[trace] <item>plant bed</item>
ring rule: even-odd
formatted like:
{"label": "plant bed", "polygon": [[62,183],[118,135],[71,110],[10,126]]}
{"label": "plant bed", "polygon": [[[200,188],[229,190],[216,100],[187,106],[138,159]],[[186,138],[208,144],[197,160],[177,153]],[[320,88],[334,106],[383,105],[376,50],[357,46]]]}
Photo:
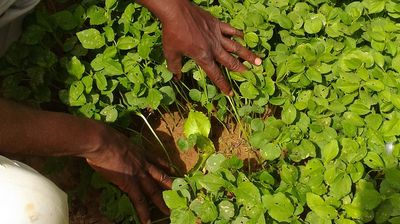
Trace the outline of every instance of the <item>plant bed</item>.
{"label": "plant bed", "polygon": [[[183,118],[177,111],[169,113],[165,113],[160,116],[150,117],[149,122],[154,131],[164,145],[175,165],[177,165],[182,173],[186,173],[194,167],[198,159],[199,154],[197,150],[193,147],[184,150],[180,149],[178,142],[184,135],[184,125],[185,119],[189,114],[185,114]],[[242,160],[247,161],[249,165],[257,166],[260,160],[257,151],[253,150],[247,141],[243,137],[239,127],[233,122],[229,125],[225,127],[215,119],[211,119],[210,139],[213,143],[217,152],[225,155],[229,157],[235,155]],[[164,153],[159,143],[151,131],[143,124],[136,126],[136,130],[142,130],[141,134],[145,137],[142,141],[142,145],[151,151],[154,150],[154,154],[161,155]]]}

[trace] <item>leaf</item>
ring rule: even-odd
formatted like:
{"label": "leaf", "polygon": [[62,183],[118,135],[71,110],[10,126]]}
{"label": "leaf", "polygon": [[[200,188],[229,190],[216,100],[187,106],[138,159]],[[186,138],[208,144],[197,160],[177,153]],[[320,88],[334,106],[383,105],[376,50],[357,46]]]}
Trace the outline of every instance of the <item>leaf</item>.
{"label": "leaf", "polygon": [[206,223],[214,221],[217,217],[218,216],[218,212],[216,207],[209,199],[205,198],[196,198],[196,199],[192,201],[190,205],[190,209],[195,212],[196,215],[200,218],[203,223]]}
{"label": "leaf", "polygon": [[110,106],[107,106],[100,111],[100,114],[106,117],[105,120],[107,122],[112,122],[116,121],[117,117],[118,117],[118,113],[117,109],[113,106],[109,105]]}
{"label": "leaf", "polygon": [[111,58],[103,58],[102,63],[103,63],[105,72],[112,76],[115,75],[120,75],[124,73],[122,66],[120,62]]}
{"label": "leaf", "polygon": [[333,182],[333,183],[330,184],[330,195],[334,196],[336,198],[341,198],[347,195],[351,192],[352,182],[352,181],[349,175],[348,175],[344,173],[339,175],[338,175]]}
{"label": "leaf", "polygon": [[94,71],[99,71],[103,69],[104,69],[103,59],[103,55],[102,54],[98,54],[91,62],[90,64]]}
{"label": "leaf", "polygon": [[111,9],[115,4],[117,1],[118,0],[106,0],[105,2],[105,6],[107,9]]}
{"label": "leaf", "polygon": [[358,103],[353,103],[355,104],[350,105],[349,110],[359,115],[365,115],[371,112],[370,107],[366,105]]}
{"label": "leaf", "polygon": [[397,168],[388,168],[390,169],[385,169],[385,180],[394,188],[398,190],[400,190],[400,184],[398,180],[400,179],[400,170]]}
{"label": "leaf", "polygon": [[172,209],[185,208],[187,207],[187,202],[185,198],[179,195],[177,191],[171,190],[167,190],[163,192],[163,198],[168,208]]}
{"label": "leaf", "polygon": [[355,183],[363,177],[364,173],[364,165],[360,162],[359,162],[352,164],[348,164],[346,171],[350,176],[353,182]]}
{"label": "leaf", "polygon": [[107,81],[105,77],[102,73],[97,72],[97,73],[94,74],[94,79],[96,83],[97,88],[100,90],[105,90],[107,87]]}
{"label": "leaf", "polygon": [[303,139],[300,145],[295,147],[292,150],[291,148],[289,156],[293,161],[297,162],[301,162],[300,161],[310,157],[314,157],[316,156],[316,152],[314,144],[310,141],[306,139]]}
{"label": "leaf", "polygon": [[264,125],[265,127],[263,120],[259,118],[254,118],[256,119],[252,119],[251,122],[251,127],[253,131],[263,131],[264,129]]}
{"label": "leaf", "polygon": [[105,27],[103,27],[104,33],[105,36],[107,41],[109,42],[113,42],[115,38],[115,34],[113,29],[109,26]]}
{"label": "leaf", "polygon": [[305,74],[306,74],[307,78],[311,80],[312,81],[314,81],[320,83],[322,82],[322,77],[321,72],[320,72],[317,70],[311,67],[312,68],[309,68]]}
{"label": "leaf", "polygon": [[279,222],[290,222],[294,212],[294,207],[292,203],[283,193],[279,192],[277,194],[271,195],[264,195],[263,197],[263,201],[265,201],[265,204],[268,211],[268,214],[274,219]]}
{"label": "leaf", "polygon": [[372,14],[382,12],[384,10],[386,1],[384,0],[366,0],[362,1],[363,6],[368,9],[369,14]]}
{"label": "leaf", "polygon": [[161,101],[161,104],[165,106],[167,106],[173,104],[176,100],[176,96],[174,91],[172,87],[170,86],[164,86],[159,89],[163,97]]}
{"label": "leaf", "polygon": [[134,38],[131,36],[123,36],[125,37],[120,37],[117,42],[117,48],[121,50],[127,50],[131,49],[135,47],[139,44],[139,40]]}
{"label": "leaf", "polygon": [[39,43],[44,37],[46,33],[46,30],[41,26],[33,24],[33,25],[28,26],[24,32],[22,34],[21,38],[21,42],[26,44],[29,45],[35,45]]}
{"label": "leaf", "polygon": [[283,106],[282,115],[281,113],[282,121],[285,122],[287,124],[291,124],[296,120],[297,114],[296,108],[292,104],[288,103],[287,103]]}
{"label": "leaf", "polygon": [[84,94],[84,88],[85,88],[82,82],[80,81],[76,81],[71,84],[71,85],[68,93],[69,97],[68,101],[70,106],[81,106],[85,104],[86,102],[86,98]]}
{"label": "leaf", "polygon": [[198,183],[199,183],[201,187],[205,188],[207,191],[215,193],[222,187],[225,186],[226,182],[221,176],[211,173],[201,176],[198,179]]}
{"label": "leaf", "polygon": [[234,192],[236,197],[237,203],[240,205],[253,205],[261,202],[261,196],[259,190],[253,183],[247,181],[239,184],[237,188]]}
{"label": "leaf", "polygon": [[327,163],[334,159],[338,154],[339,152],[339,148],[337,140],[331,140],[329,143],[324,146],[321,150],[322,160],[323,158],[324,163]]}
{"label": "leaf", "polygon": [[247,32],[249,33],[245,33],[244,38],[245,41],[247,45],[251,48],[253,48],[257,46],[259,39],[257,34],[253,32]]}
{"label": "leaf", "polygon": [[322,15],[318,14],[310,14],[306,20],[305,19],[304,25],[304,29],[307,33],[311,34],[315,34],[319,32],[322,28],[323,26],[323,22],[321,18]]}
{"label": "leaf", "polygon": [[206,169],[211,172],[215,172],[220,169],[222,164],[226,159],[224,155],[220,154],[212,154],[207,160],[205,166]]}
{"label": "leaf", "polygon": [[380,169],[384,167],[384,163],[382,159],[379,155],[378,153],[374,152],[368,152],[367,156],[364,159],[364,163],[369,167],[373,169]]}
{"label": "leaf", "polygon": [[107,17],[106,9],[105,11],[103,8],[93,5],[87,10],[87,12],[86,13],[88,18],[90,19],[90,25],[100,25],[107,22],[108,18]]}
{"label": "leaf", "polygon": [[360,86],[359,83],[347,81],[347,80],[340,79],[336,82],[336,86],[345,93],[349,94],[359,89]]}
{"label": "leaf", "polygon": [[296,167],[292,165],[284,164],[286,165],[282,165],[280,173],[281,179],[284,182],[288,184],[292,184],[292,185],[296,183],[298,179],[298,171],[297,167]]}
{"label": "leaf", "polygon": [[350,15],[353,19],[353,20],[357,20],[362,15],[364,8],[361,2],[355,1],[357,2],[353,2],[347,5],[345,9],[346,13]]}
{"label": "leaf", "polygon": [[280,145],[278,145],[274,143],[269,143],[267,144],[262,146],[260,149],[261,156],[266,160],[273,160],[279,158],[281,154],[281,150],[279,146]]}
{"label": "leaf", "polygon": [[67,65],[67,69],[68,73],[74,76],[75,76],[75,78],[79,80],[81,79],[83,74],[85,70],[85,67],[76,56],[73,56]]}
{"label": "leaf", "polygon": [[70,30],[74,29],[78,24],[78,22],[77,20],[71,12],[67,10],[63,10],[56,13],[51,16],[54,20],[55,23],[62,29],[67,31]]}
{"label": "leaf", "polygon": [[148,94],[146,98],[147,103],[148,107],[154,110],[158,108],[159,104],[160,104],[163,97],[159,90],[155,89],[150,89]]}
{"label": "leaf", "polygon": [[183,152],[185,152],[189,150],[193,145],[189,144],[189,142],[186,138],[182,137],[178,139],[177,142],[178,149]]}
{"label": "leaf", "polygon": [[312,95],[312,91],[310,90],[306,91],[304,91],[300,92],[296,99],[295,107],[299,110],[303,110],[307,108]]}
{"label": "leaf", "polygon": [[302,60],[299,56],[295,55],[290,55],[288,59],[286,65],[288,70],[295,73],[301,73],[303,72],[305,68],[304,64]]}
{"label": "leaf", "polygon": [[140,40],[138,46],[138,51],[139,55],[143,58],[149,58],[150,53],[153,49],[154,43],[157,37],[149,35],[145,33]]}
{"label": "leaf", "polygon": [[400,54],[397,54],[396,57],[395,56],[392,60],[392,68],[398,72],[400,72]]}
{"label": "leaf", "polygon": [[389,120],[385,120],[382,125],[380,129],[379,129],[383,136],[387,137],[400,135],[400,119],[399,119],[396,117],[393,118]]}
{"label": "leaf", "polygon": [[288,16],[281,14],[276,18],[280,26],[285,29],[291,29],[293,25],[292,22]]}
{"label": "leaf", "polygon": [[208,138],[209,133],[211,128],[211,124],[209,120],[203,113],[195,111],[190,111],[187,119],[184,125],[184,133],[186,137],[188,137],[193,134],[199,134],[203,136]]}
{"label": "leaf", "polygon": [[244,97],[248,99],[255,99],[259,94],[258,90],[257,89],[254,85],[249,82],[243,82],[240,86],[240,92],[242,95]]}
{"label": "leaf", "polygon": [[227,200],[222,200],[218,205],[219,215],[222,219],[229,220],[233,217],[234,217],[235,213],[235,209],[234,204]]}
{"label": "leaf", "polygon": [[105,40],[103,36],[101,35],[99,31],[93,28],[89,28],[89,29],[84,30],[77,33],[76,34],[83,47],[87,49],[97,49],[103,47],[105,44]]}
{"label": "leaf", "polygon": [[195,224],[196,222],[196,218],[192,211],[185,209],[179,208],[181,209],[173,209],[170,216],[171,224]]}
{"label": "leaf", "polygon": [[381,81],[377,80],[368,80],[365,84],[368,88],[374,91],[378,91],[377,92],[381,91],[385,89],[385,86]]}
{"label": "leaf", "polygon": [[[381,203],[382,199],[382,197],[376,189],[372,183],[366,180],[362,179],[357,183],[356,188],[356,192],[353,200],[352,203],[353,206],[362,209],[371,210],[376,208]],[[368,203],[365,203],[366,198],[368,201]]]}
{"label": "leaf", "polygon": [[319,196],[315,194],[311,193],[307,193],[306,196],[307,204],[310,209],[316,213],[319,217],[324,218],[331,220],[336,218],[338,214],[335,208],[329,205]]}
{"label": "leaf", "polygon": [[351,163],[357,162],[361,160],[366,156],[367,152],[366,148],[362,146],[359,145],[355,140],[348,138],[344,138],[341,140],[342,150],[340,156],[343,160],[344,161]]}
{"label": "leaf", "polygon": [[191,89],[189,92],[189,96],[192,100],[197,102],[201,102],[202,93],[197,89]]}

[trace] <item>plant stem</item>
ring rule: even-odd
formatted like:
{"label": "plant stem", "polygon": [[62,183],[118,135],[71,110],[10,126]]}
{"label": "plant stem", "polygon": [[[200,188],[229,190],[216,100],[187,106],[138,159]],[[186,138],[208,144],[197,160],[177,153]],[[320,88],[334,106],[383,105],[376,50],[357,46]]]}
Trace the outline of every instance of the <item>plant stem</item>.
{"label": "plant stem", "polygon": [[162,148],[168,160],[168,161],[171,165],[173,164],[168,152],[166,148],[162,142],[159,138],[157,134],[156,134],[154,130],[148,122],[144,115],[142,113],[138,112],[136,112],[136,115],[140,116],[144,121],[145,123],[152,133]]}

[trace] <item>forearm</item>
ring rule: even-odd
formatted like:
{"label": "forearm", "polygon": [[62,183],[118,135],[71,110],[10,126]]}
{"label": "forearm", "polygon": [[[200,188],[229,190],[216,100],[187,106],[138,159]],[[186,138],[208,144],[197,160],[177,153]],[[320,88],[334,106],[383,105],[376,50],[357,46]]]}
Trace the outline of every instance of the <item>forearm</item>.
{"label": "forearm", "polygon": [[0,98],[0,152],[23,154],[46,155],[74,155],[81,156],[86,153],[96,151],[102,143],[102,136],[104,132],[105,126],[93,120],[85,119],[62,113],[50,112],[37,110],[14,103]]}

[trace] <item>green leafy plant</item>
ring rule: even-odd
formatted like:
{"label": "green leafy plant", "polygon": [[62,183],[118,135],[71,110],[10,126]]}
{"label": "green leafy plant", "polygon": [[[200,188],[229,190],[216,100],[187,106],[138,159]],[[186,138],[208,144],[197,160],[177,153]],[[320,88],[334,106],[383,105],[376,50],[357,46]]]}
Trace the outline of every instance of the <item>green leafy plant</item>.
{"label": "green leafy plant", "polygon": [[205,163],[209,156],[215,152],[215,148],[213,142],[208,138],[211,129],[211,125],[210,121],[203,113],[195,111],[190,111],[187,119],[184,125],[184,134],[186,138],[180,138],[177,143],[181,150],[185,151],[196,146],[196,147],[200,154],[200,158],[198,160],[196,164],[192,169],[192,171],[197,171],[202,168],[203,168]]}

